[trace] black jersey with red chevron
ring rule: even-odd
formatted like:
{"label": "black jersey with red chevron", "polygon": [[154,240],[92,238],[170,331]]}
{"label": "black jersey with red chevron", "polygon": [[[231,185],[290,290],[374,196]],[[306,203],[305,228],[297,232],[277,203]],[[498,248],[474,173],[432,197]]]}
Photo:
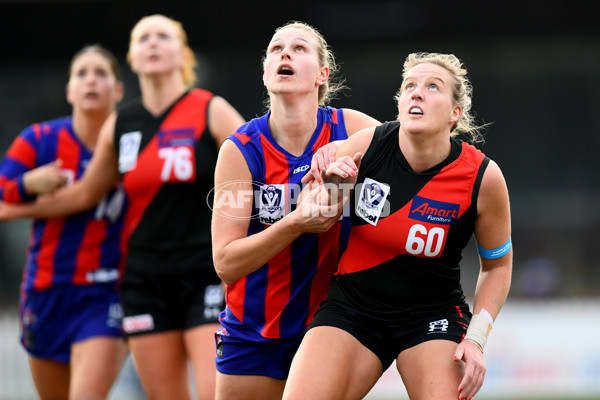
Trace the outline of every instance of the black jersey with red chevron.
{"label": "black jersey with red chevron", "polygon": [[398,145],[399,121],[392,121],[377,127],[372,141],[361,163],[355,193],[354,211],[348,247],[341,260],[329,295],[351,303],[368,313],[397,312],[437,309],[457,304],[465,299],[460,283],[460,265],[463,250],[472,236],[477,212],[476,207],[480,183],[489,159],[472,145],[451,138],[451,152],[443,162],[423,172],[415,172],[408,163]]}
{"label": "black jersey with red chevron", "polygon": [[119,110],[115,128],[115,145],[119,159],[119,168],[129,203],[125,225],[128,255],[125,267],[160,273],[176,273],[200,267],[212,268],[211,238],[210,234],[211,212],[205,199],[214,185],[214,170],[218,151],[216,143],[207,127],[207,112],[212,93],[197,88],[186,93],[161,115],[155,116],[148,112],[139,100]]}

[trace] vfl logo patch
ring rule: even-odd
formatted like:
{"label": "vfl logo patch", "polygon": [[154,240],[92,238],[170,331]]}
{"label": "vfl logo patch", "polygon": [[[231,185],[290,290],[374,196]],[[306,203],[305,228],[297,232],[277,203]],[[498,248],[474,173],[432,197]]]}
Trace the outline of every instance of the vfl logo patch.
{"label": "vfl logo patch", "polygon": [[285,211],[285,196],[284,194],[285,184],[271,184],[269,185],[263,185],[260,190],[260,198],[258,206],[259,210],[259,219],[261,223],[271,225],[283,218]]}
{"label": "vfl logo patch", "polygon": [[414,196],[411,206],[409,217],[416,220],[437,224],[448,225],[453,225],[456,221],[458,217],[460,206],[459,204],[449,203],[429,199],[418,196]]}
{"label": "vfl logo patch", "polygon": [[383,209],[388,193],[389,195],[390,188],[388,185],[378,182],[370,178],[366,178],[362,185],[360,192],[360,196],[356,208],[356,214],[370,224],[375,226],[377,223]]}
{"label": "vfl logo patch", "polygon": [[137,165],[137,161],[142,135],[141,131],[136,131],[123,134],[120,138],[119,145],[119,172],[124,173],[134,169]]}

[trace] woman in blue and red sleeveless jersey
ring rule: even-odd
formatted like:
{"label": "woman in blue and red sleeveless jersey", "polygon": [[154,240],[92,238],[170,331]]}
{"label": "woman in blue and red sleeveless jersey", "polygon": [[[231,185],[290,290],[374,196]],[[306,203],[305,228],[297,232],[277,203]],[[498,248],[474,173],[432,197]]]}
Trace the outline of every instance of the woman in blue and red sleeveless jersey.
{"label": "woman in blue and red sleeveless jersey", "polygon": [[[394,360],[410,398],[455,400],[473,398],[483,383],[485,368],[483,351],[490,329],[508,294],[512,268],[511,222],[507,187],[499,167],[471,144],[458,140],[459,134],[470,135],[473,143],[482,138],[471,114],[471,86],[461,61],[452,54],[415,53],[409,55],[404,64],[403,82],[397,96],[398,120],[359,132],[339,147],[336,162],[329,166],[328,174],[353,170],[359,165],[356,183],[348,250],[344,253],[325,300],[316,315],[294,360],[284,399],[362,399],[369,391]],[[463,252],[473,234],[478,244],[481,268],[471,314],[460,283],[460,262]]]}
{"label": "woman in blue and red sleeveless jersey", "polygon": [[[303,335],[326,291],[345,244],[342,233],[345,223],[337,223],[342,211],[341,202],[328,206],[320,206],[315,199],[317,192],[304,191],[301,205],[296,206],[301,189],[301,179],[309,169],[318,150],[363,128],[378,125],[378,121],[358,111],[325,107],[326,102],[339,86],[330,76],[338,69],[323,36],[305,23],[293,22],[276,30],[267,49],[264,59],[264,83],[269,93],[270,109],[268,113],[245,124],[225,142],[220,152],[215,175],[215,195],[212,226],[215,268],[227,286],[226,309],[221,315],[222,328],[217,334],[217,399],[281,399],[291,360]],[[329,217],[324,217],[320,211],[329,211]]]}
{"label": "woman in blue and red sleeveless jersey", "polygon": [[[96,208],[67,217],[43,219],[38,217],[34,221],[21,288],[20,309],[23,345],[27,351],[33,379],[40,398],[106,398],[124,360],[126,350],[120,327],[122,314],[117,287],[122,265],[121,238],[123,223],[123,192],[117,189],[109,192]],[[79,180],[92,156],[101,126],[123,95],[118,63],[112,54],[98,45],[84,47],[72,59],[66,97],[73,108],[73,115],[32,125],[24,130],[12,144],[0,166],[0,200],[10,203],[20,203],[34,200],[37,195],[52,192],[60,186]]]}
{"label": "woman in blue and red sleeveless jersey", "polygon": [[218,328],[218,314],[224,307],[224,289],[212,263],[210,226],[211,212],[206,200],[213,185],[215,164],[219,147],[244,121],[238,112],[224,99],[204,90],[194,89],[196,60],[181,24],[162,15],[153,15],[140,19],[131,32],[128,60],[140,83],[141,97],[109,117],[101,132],[97,149],[82,180],[68,188],[57,192],[51,200],[37,202],[35,212],[48,215],[63,214],[90,207],[116,182],[122,181],[128,204],[125,220],[123,248],[127,250],[125,269],[121,287],[121,299],[124,313],[123,326],[144,389],[151,399],[191,399],[188,371],[188,360],[192,362],[199,399],[213,399],[215,390],[214,333]]}

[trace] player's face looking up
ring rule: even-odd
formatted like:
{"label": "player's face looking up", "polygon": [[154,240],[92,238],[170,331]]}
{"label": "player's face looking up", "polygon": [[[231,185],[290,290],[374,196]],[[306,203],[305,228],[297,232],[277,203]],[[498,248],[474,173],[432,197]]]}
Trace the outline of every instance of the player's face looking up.
{"label": "player's face looking up", "polygon": [[448,70],[438,65],[431,63],[423,63],[415,66],[408,71],[403,82],[398,99],[398,115],[403,130],[408,133],[431,132],[447,131],[449,133],[461,114],[461,108],[454,103],[453,96],[454,79]]}
{"label": "player's face looking up", "polygon": [[110,63],[104,56],[97,52],[93,51],[87,51],[80,56],[73,62],[67,87],[67,99],[72,106],[83,111],[104,111],[107,109],[113,109],[115,105],[121,98],[123,93],[121,85],[111,67]]}
{"label": "player's face looking up", "polygon": [[312,93],[319,86],[326,82],[329,74],[329,68],[321,65],[319,61],[319,49],[318,41],[314,34],[305,29],[291,27],[279,30],[273,37],[268,47],[263,65],[264,69],[263,80],[266,87],[270,93],[276,94],[299,93]]}
{"label": "player's face looking up", "polygon": [[160,16],[152,16],[143,19],[139,22],[132,32],[128,59],[134,72],[141,75],[153,75],[168,74],[175,70],[180,70],[185,63],[186,54],[176,26],[167,18]]}

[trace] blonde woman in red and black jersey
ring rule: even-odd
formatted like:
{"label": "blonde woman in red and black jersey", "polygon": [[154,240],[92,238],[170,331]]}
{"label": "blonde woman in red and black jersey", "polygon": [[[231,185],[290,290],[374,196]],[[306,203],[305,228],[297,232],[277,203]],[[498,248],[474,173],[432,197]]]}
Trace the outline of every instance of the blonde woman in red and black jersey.
{"label": "blonde woman in red and black jersey", "polygon": [[[461,61],[453,55],[430,53],[409,54],[404,64],[403,82],[397,96],[398,120],[358,132],[337,149],[337,160],[327,168],[332,180],[355,184],[351,232],[347,250],[342,257],[325,301],[321,305],[293,361],[283,399],[362,399],[369,391],[394,360],[411,399],[453,400],[473,398],[483,384],[485,369],[483,350],[494,321],[508,295],[512,266],[511,225],[507,186],[499,167],[473,146],[457,139],[457,134],[471,135],[474,143],[481,137],[471,115],[471,87]],[[460,255],[473,234],[478,244],[481,265],[472,314],[460,285]]]}
{"label": "blonde woman in red and black jersey", "polygon": [[195,82],[195,58],[181,24],[162,15],[152,15],[141,19],[131,31],[128,60],[140,83],[141,99],[124,107],[109,117],[102,129],[94,155],[82,179],[70,187],[28,208],[20,208],[14,212],[45,217],[64,215],[92,207],[116,182],[121,181],[126,195],[127,209],[123,247],[127,254],[121,289],[121,299],[124,313],[123,326],[144,389],[150,399],[191,399],[187,361],[192,362],[199,399],[213,399],[215,390],[214,333],[218,328],[218,316],[224,305],[223,289],[212,263],[210,226],[211,214],[205,199],[213,187],[214,171],[218,149],[228,135],[244,122],[239,113],[224,99],[204,90],[192,88]]}

